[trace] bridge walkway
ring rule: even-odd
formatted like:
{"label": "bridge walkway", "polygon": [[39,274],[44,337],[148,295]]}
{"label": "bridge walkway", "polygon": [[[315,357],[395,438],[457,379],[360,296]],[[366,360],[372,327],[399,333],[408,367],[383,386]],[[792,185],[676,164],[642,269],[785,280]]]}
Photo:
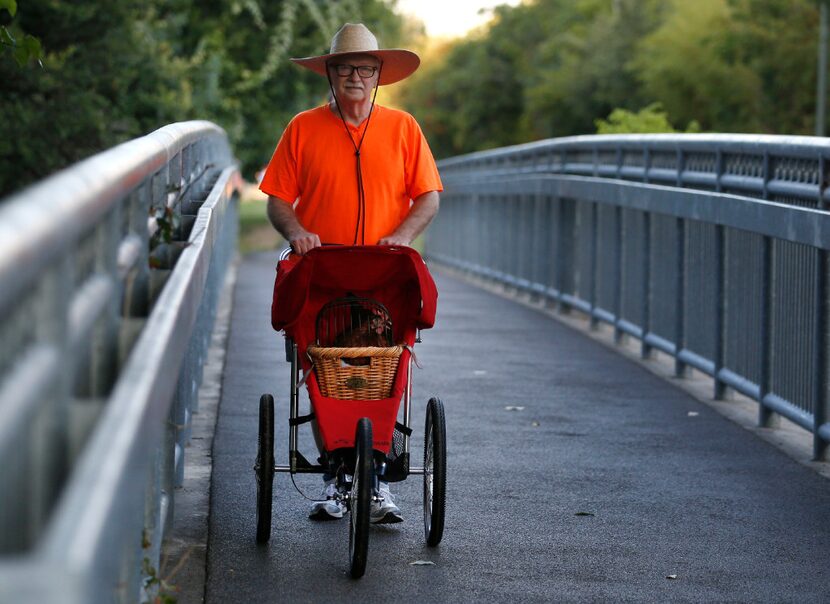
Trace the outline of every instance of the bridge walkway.
{"label": "bridge walkway", "polygon": [[[414,476],[397,486],[398,502],[407,520],[400,525],[372,528],[367,576],[357,582],[347,578],[347,522],[314,523],[306,519],[308,505],[285,475],[276,475],[272,541],[265,547],[255,545],[255,484],[252,470],[256,447],[258,398],[265,391],[277,396],[277,463],[287,463],[288,370],[280,336],[271,330],[269,320],[274,254],[248,255],[238,271],[214,449],[206,591],[206,602],[345,601],[379,602],[568,601],[829,601],[830,592],[830,482],[643,367],[537,311],[484,291],[436,270],[440,309],[435,329],[425,332],[416,353],[423,366],[414,376],[414,460],[422,454],[423,410],[428,397],[439,394],[446,406],[449,444],[448,514],[444,540],[438,548],[426,548],[423,538],[420,477]],[[319,476],[297,476],[297,485],[311,497],[319,494]],[[314,450],[309,430],[301,430],[301,446],[310,459]],[[433,565],[411,565],[420,559]]]}

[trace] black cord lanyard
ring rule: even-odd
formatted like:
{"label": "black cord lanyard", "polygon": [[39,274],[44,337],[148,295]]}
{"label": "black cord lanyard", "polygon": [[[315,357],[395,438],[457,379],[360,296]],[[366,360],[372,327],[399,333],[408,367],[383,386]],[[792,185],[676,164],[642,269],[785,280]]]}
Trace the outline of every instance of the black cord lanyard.
{"label": "black cord lanyard", "polygon": [[378,68],[378,83],[375,88],[369,113],[359,141],[357,144],[353,137],[339,105],[328,68],[326,71],[330,89],[336,105],[338,113],[355,152],[356,162],[357,192],[358,197],[357,220],[356,224],[353,244],[357,246],[358,240],[358,231],[361,235],[361,245],[365,245],[365,231],[366,211],[365,192],[362,172],[360,151],[362,147],[373,111],[378,90],[382,66],[382,62]]}

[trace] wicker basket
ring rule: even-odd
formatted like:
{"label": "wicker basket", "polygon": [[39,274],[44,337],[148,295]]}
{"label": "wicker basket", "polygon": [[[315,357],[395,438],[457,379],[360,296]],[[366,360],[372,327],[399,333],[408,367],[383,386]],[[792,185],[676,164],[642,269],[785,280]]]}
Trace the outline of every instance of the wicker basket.
{"label": "wicker basket", "polygon": [[327,347],[309,346],[307,350],[313,362],[321,394],[326,397],[347,400],[377,400],[389,397],[396,372],[399,358],[403,350],[403,346],[385,347]]}

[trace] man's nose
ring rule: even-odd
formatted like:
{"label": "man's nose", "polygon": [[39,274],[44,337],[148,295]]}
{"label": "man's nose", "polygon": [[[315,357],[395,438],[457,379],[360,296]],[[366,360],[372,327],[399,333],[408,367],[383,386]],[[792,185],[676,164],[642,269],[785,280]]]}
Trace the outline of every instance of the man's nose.
{"label": "man's nose", "polygon": [[349,78],[350,81],[357,82],[361,80],[361,79],[358,73],[357,69],[354,69],[350,75]]}

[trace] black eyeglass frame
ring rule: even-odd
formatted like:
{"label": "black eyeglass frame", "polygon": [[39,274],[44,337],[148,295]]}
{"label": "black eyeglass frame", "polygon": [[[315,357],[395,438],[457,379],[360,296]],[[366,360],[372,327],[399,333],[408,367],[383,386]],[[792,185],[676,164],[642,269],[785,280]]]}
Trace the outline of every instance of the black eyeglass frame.
{"label": "black eyeglass frame", "polygon": [[[356,65],[341,63],[330,63],[328,66],[334,68],[335,73],[340,77],[351,77],[355,70],[358,72],[358,76],[363,79],[368,79],[374,76],[378,72],[379,68],[378,66],[364,65]],[[371,70],[367,75],[366,70]]]}

